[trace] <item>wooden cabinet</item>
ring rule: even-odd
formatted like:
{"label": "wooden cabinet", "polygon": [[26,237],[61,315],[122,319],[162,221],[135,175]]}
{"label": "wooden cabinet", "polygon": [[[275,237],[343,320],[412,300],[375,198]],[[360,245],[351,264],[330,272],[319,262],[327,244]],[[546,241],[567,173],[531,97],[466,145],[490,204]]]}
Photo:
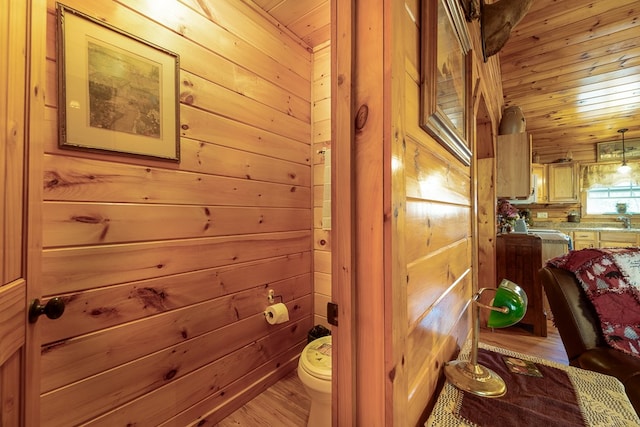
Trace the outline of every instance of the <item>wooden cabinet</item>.
{"label": "wooden cabinet", "polygon": [[526,198],[530,196],[532,190],[531,179],[531,137],[526,133],[516,133],[518,134],[499,135],[497,140],[496,157],[496,167],[497,171],[496,188],[498,197],[511,199],[518,198]]}
{"label": "wooden cabinet", "polygon": [[496,239],[496,257],[497,283],[506,278],[519,285],[527,293],[528,303],[527,311],[521,323],[532,326],[534,335],[547,336],[547,324],[542,286],[538,277],[538,272],[542,267],[542,239],[535,235],[511,233],[498,235]]}
{"label": "wooden cabinet", "polygon": [[548,189],[548,197],[549,203],[571,203],[578,202],[578,163],[553,163],[547,165]]}
{"label": "wooden cabinet", "polygon": [[575,250],[590,248],[598,248],[598,233],[594,231],[573,231],[573,246]]}
{"label": "wooden cabinet", "polygon": [[623,247],[636,246],[638,243],[638,238],[639,234],[631,232],[601,231],[599,237],[599,243],[598,247],[602,248],[609,247]]}
{"label": "wooden cabinet", "polygon": [[590,248],[623,247],[636,246],[640,244],[640,233],[631,232],[609,231],[573,231],[573,246],[575,250]]}
{"label": "wooden cabinet", "polygon": [[532,166],[532,174],[535,178],[536,197],[536,203],[548,203],[547,176],[546,165],[542,164],[538,164],[534,163]]}

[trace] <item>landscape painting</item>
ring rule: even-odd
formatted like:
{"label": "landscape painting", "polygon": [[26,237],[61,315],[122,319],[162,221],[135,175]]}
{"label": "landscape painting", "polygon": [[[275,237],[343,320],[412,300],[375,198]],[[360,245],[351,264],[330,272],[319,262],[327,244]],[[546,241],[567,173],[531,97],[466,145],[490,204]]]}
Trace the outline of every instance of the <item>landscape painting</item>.
{"label": "landscape painting", "polygon": [[64,148],[101,151],[105,153],[135,155],[179,161],[179,103],[178,90],[179,56],[149,42],[138,38],[65,6],[57,4],[59,42],[58,46],[59,118],[60,125],[59,146]]}
{"label": "landscape painting", "polygon": [[157,138],[161,137],[160,90],[160,67],[156,64],[114,48],[107,47],[90,41],[88,45],[89,122],[89,126]]}

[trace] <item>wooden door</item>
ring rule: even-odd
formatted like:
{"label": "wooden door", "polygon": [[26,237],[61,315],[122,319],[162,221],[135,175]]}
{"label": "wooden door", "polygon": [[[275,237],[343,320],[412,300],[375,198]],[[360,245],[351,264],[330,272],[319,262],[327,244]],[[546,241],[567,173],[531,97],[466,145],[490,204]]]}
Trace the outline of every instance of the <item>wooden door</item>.
{"label": "wooden door", "polygon": [[44,92],[42,83],[45,79],[45,54],[46,0],[33,0],[26,2],[0,0],[0,130],[0,362],[0,426],[35,426],[39,424],[39,383],[38,372],[39,348],[34,335],[36,328],[29,324],[27,318],[28,301],[34,297],[40,269],[39,261],[41,228],[37,217],[40,210],[42,182],[40,168],[42,153],[39,143],[44,121]]}
{"label": "wooden door", "polygon": [[22,413],[22,386],[23,358],[26,336],[26,284],[24,264],[24,229],[22,220],[25,211],[23,203],[24,184],[23,175],[25,159],[23,155],[25,144],[25,98],[26,44],[27,6],[21,2],[11,2],[11,0],[0,0],[0,52],[0,84],[2,88],[0,99],[0,194],[1,203],[0,212],[1,237],[0,242],[1,257],[0,308],[0,426],[17,426],[23,424]]}
{"label": "wooden door", "polygon": [[338,0],[331,0],[332,41],[331,66],[332,83],[331,95],[332,103],[332,174],[331,181],[337,184],[332,186],[332,236],[340,236],[332,248],[332,301],[338,304],[338,326],[332,327],[333,345],[332,372],[332,426],[356,426],[355,375],[353,368],[355,353],[354,289],[355,285],[354,264],[354,247],[355,243],[353,234],[355,218],[353,203],[352,160],[353,121],[351,69],[353,65],[353,2],[347,2],[338,4]]}

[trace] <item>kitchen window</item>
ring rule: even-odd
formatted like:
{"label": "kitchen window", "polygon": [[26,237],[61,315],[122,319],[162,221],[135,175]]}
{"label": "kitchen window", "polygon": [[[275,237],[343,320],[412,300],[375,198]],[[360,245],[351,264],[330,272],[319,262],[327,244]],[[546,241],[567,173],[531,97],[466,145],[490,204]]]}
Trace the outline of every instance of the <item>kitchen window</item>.
{"label": "kitchen window", "polygon": [[581,170],[581,176],[583,208],[586,215],[607,215],[640,214],[640,184],[637,177],[640,176],[640,168],[638,163],[629,163],[632,168],[630,173],[624,175],[617,172],[618,164],[600,164],[582,165]]}

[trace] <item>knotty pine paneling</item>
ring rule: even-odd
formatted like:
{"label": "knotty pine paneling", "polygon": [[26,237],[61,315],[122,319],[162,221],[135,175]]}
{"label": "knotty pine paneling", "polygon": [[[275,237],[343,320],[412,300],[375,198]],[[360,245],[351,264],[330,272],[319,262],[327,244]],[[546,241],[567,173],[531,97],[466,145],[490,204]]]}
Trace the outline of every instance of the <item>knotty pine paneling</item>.
{"label": "knotty pine paneling", "polygon": [[[310,264],[310,254],[305,252],[300,254],[251,262],[240,265],[193,271],[172,276],[161,277],[94,289],[89,292],[80,292],[61,294],[65,304],[65,315],[58,320],[55,325],[44,325],[42,331],[42,342],[55,344],[68,336],[77,336],[156,314],[219,298],[226,298],[230,294],[237,294],[252,289],[259,294],[273,288],[276,294],[299,298],[310,292],[308,273]],[[204,288],[201,283],[210,283]]]}
{"label": "knotty pine paneling", "polygon": [[43,249],[43,273],[42,288],[46,295],[87,290],[97,287],[185,272],[246,262],[261,259],[296,254],[310,250],[311,242],[308,231],[294,231],[283,233],[269,233],[197,239],[187,239],[112,245],[89,246],[57,249]]}
{"label": "knotty pine paneling", "polygon": [[[402,254],[392,254],[393,259],[403,259],[400,277],[405,279],[394,285],[392,293],[405,292],[404,298],[397,297],[395,302],[406,306],[394,306],[394,312],[407,313],[393,333],[403,335],[395,339],[404,346],[393,350],[402,355],[403,369],[393,374],[405,376],[402,380],[395,379],[393,384],[404,384],[405,389],[395,394],[394,407],[404,408],[400,425],[418,425],[424,417],[423,412],[429,401],[434,399],[443,364],[454,356],[457,348],[464,342],[469,331],[468,301],[474,287],[472,254],[473,250],[472,221],[476,221],[473,205],[473,186],[471,168],[464,166],[420,127],[421,14],[420,1],[407,0],[401,29],[394,33],[395,41],[394,46],[401,46],[405,54],[403,79],[395,79],[394,91],[402,92],[402,117],[393,117],[391,121],[403,123],[394,132],[403,132],[395,143],[403,145],[391,152],[402,153],[402,172],[395,174],[404,182],[403,195],[399,197],[404,218],[393,238],[402,239]],[[484,63],[479,45],[479,25],[468,23],[474,45],[474,82],[478,81],[486,99],[488,118],[497,124],[502,105],[499,67],[494,59]]]}
{"label": "knotty pine paneling", "polygon": [[310,46],[315,48],[330,39],[330,0],[324,0],[303,1],[295,0],[284,0],[280,1],[266,0],[256,0],[255,3],[265,10],[284,26],[296,34]]}
{"label": "knotty pine paneling", "polygon": [[330,56],[331,45],[327,43],[314,50],[313,57],[312,107],[313,161],[313,202],[314,252],[316,256],[329,260],[328,272],[321,264],[314,264],[314,278],[320,276],[323,280],[321,284],[314,282],[314,322],[329,327],[326,317],[326,308],[327,302],[331,301],[331,269],[330,265],[331,247],[331,230],[322,230],[322,210],[325,180],[324,178],[326,158],[322,151],[326,149],[330,149],[332,145],[331,136],[331,87],[330,83],[331,75]]}
{"label": "knotty pine paneling", "polygon": [[[216,422],[294,368],[313,321],[312,266],[314,241],[312,151],[312,54],[304,42],[281,31],[274,22],[255,8],[237,0],[204,1],[180,0],[159,7],[143,0],[94,1],[70,0],[64,3],[139,37],[180,54],[180,163],[58,148],[58,117],[55,1],[48,0],[46,118],[44,149],[42,286],[44,297],[62,296],[68,308],[59,322],[42,322],[41,420],[43,425],[185,425],[205,419]],[[289,308],[291,320],[283,325],[268,325],[264,318],[268,290],[272,288]],[[322,107],[321,120],[326,121],[326,107]]]}
{"label": "knotty pine paneling", "polygon": [[[449,331],[455,330],[457,324],[460,319],[455,316],[447,315],[447,313],[463,313],[466,308],[468,301],[457,296],[456,292],[443,293],[440,300],[419,319],[415,326],[408,335],[407,344],[407,353],[409,386],[410,394],[428,377],[430,382],[437,378],[431,371],[434,364],[434,360],[438,360],[439,355],[432,353],[431,349],[439,346],[441,340],[456,339],[461,344],[460,338],[464,341],[465,336],[459,338],[448,336]],[[472,288],[471,269],[466,269],[461,276],[451,281],[465,293],[470,293]]]}
{"label": "knotty pine paneling", "polygon": [[[204,377],[208,386],[203,390],[187,391],[187,395],[193,393],[200,398],[208,391],[223,389],[231,383],[238,380],[283,350],[300,345],[309,324],[308,317],[301,318],[301,312],[311,309],[308,295],[305,301],[297,300],[288,305],[291,310],[290,325],[280,325],[276,328],[271,328],[265,322],[261,310],[246,322],[237,321],[227,323],[237,337],[247,337],[246,329],[252,329],[252,340],[248,342],[226,336],[224,341],[220,340],[220,334],[214,331],[193,337],[183,343],[165,348],[80,381],[44,394],[41,400],[41,417],[43,424],[62,427],[75,424],[103,413],[111,408],[110,401],[127,402],[146,393],[151,393],[159,387],[190,374]],[[117,349],[122,349],[124,343],[133,346],[150,345],[149,339],[154,334],[136,336],[123,336]],[[67,352],[68,362],[77,365],[80,355],[69,348]],[[199,400],[189,395],[182,397],[182,410]],[[76,411],[64,411],[65,405],[70,401],[76,402]],[[209,323],[205,319],[206,313],[201,313],[201,324]],[[145,420],[145,414],[137,414],[138,419]],[[210,322],[212,328],[219,326]]]}
{"label": "knotty pine paneling", "polygon": [[[49,248],[63,246],[133,242],[152,240],[223,236],[232,235],[277,232],[308,229],[311,218],[310,210],[303,208],[275,208],[223,206],[163,205],[160,210],[157,205],[133,203],[46,202],[43,217],[44,232],[43,239],[45,245]],[[169,228],[163,226],[167,224],[173,225]]]}
{"label": "knotty pine paneling", "polygon": [[[213,0],[178,0],[207,19],[219,25],[240,39],[250,43],[250,45],[276,59],[277,64],[286,64],[300,76],[308,76],[309,64],[308,47],[317,46],[306,43],[299,38],[283,36],[282,22],[269,19],[262,10],[255,7],[252,3],[239,0],[231,0],[220,2]],[[328,24],[329,17],[327,15],[325,24]]]}
{"label": "knotty pine paneling", "polygon": [[419,320],[431,309],[434,304],[438,304],[438,300],[449,291],[450,286],[466,273],[469,267],[467,259],[471,251],[470,242],[465,239],[442,250],[433,251],[428,255],[411,261],[407,266],[407,293],[413,297],[407,300],[408,324],[408,330],[416,328]]}

